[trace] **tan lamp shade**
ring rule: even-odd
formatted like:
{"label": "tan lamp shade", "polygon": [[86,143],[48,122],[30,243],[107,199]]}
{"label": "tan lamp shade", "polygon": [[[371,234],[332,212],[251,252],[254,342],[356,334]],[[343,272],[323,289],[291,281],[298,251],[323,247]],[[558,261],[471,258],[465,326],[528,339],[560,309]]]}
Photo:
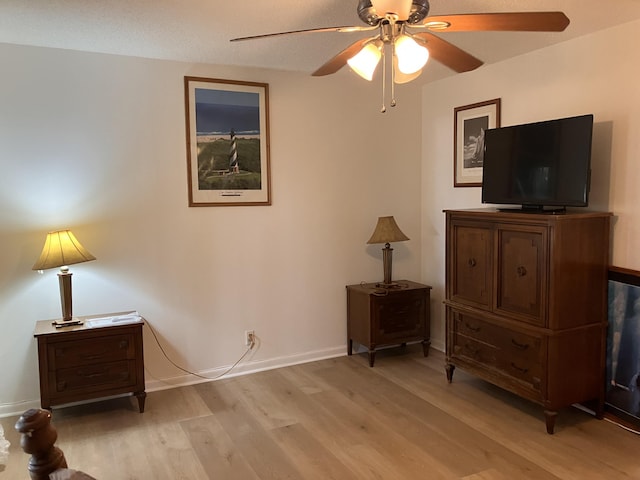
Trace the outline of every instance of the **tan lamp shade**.
{"label": "tan lamp shade", "polygon": [[409,239],[398,227],[393,216],[387,216],[383,217],[379,217],[374,231],[367,244],[377,244],[384,243],[386,246],[382,249],[383,255],[383,267],[384,281],[377,286],[388,288],[393,287],[392,276],[392,254],[393,250],[390,246],[391,242],[405,241]]}
{"label": "tan lamp shade", "polygon": [[379,217],[377,224],[373,233],[367,244],[392,243],[392,242],[405,241],[410,240],[399,228],[393,216],[386,216],[384,217]]}
{"label": "tan lamp shade", "polygon": [[71,280],[72,274],[69,270],[68,265],[80,263],[97,259],[81,245],[70,230],[61,230],[48,233],[45,242],[41,255],[32,268],[34,270],[44,270],[57,267],[61,267],[58,274],[62,312],[62,320],[53,322],[56,327],[67,326],[82,323],[80,319],[73,319],[72,308],[72,289]]}
{"label": "tan lamp shade", "polygon": [[45,242],[42,252],[39,258],[33,266],[31,270],[44,270],[52,268],[66,266],[89,261],[97,259],[93,255],[82,246],[70,230],[61,230],[48,233]]}

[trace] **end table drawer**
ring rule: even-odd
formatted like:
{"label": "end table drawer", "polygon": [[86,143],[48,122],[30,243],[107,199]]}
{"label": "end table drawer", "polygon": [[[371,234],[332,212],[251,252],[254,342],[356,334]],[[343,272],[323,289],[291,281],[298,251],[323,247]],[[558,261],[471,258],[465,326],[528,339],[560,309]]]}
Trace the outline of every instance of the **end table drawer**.
{"label": "end table drawer", "polygon": [[117,388],[135,385],[135,361],[128,361],[124,361],[75,367],[58,370],[50,373],[50,384],[55,386],[55,391],[51,392],[53,397],[57,394],[68,394],[74,391],[82,390],[82,392],[93,391],[98,391],[104,388]]}
{"label": "end table drawer", "polygon": [[133,334],[121,334],[119,335],[108,335],[100,338],[50,343],[48,347],[49,365],[51,369],[59,369],[79,365],[83,365],[108,362],[131,359],[135,358],[135,351]]}

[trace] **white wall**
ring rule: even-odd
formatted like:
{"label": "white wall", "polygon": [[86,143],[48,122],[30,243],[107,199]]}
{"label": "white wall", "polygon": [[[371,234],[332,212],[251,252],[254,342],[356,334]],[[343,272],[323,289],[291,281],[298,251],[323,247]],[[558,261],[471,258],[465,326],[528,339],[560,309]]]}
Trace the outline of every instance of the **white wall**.
{"label": "white wall", "polygon": [[[73,266],[74,314],[81,315],[136,309],[150,322],[171,359],[194,372],[216,374],[244,353],[243,331],[254,328],[261,344],[244,369],[256,369],[346,353],[345,284],[382,280],[381,247],[365,245],[380,215],[393,215],[411,241],[394,245],[394,278],[421,279],[420,117],[419,87],[408,85],[398,90],[399,106],[382,116],[379,84],[367,84],[346,71],[324,79],[288,72],[199,65],[0,44],[3,77],[0,87],[0,283],[0,414],[16,413],[39,403],[36,344],[32,336],[35,322],[60,316],[56,271],[50,270],[41,276],[30,269],[39,254],[47,231],[69,227],[98,260]],[[269,83],[273,206],[187,208],[187,193],[183,77],[189,75]],[[144,332],[147,382],[152,389],[189,380],[163,358],[148,329]]]}
{"label": "white wall", "polygon": [[434,277],[432,337],[435,345],[444,346],[444,309],[440,303],[444,298],[444,209],[481,207],[481,188],[453,188],[453,108],[495,98],[502,98],[502,126],[590,113],[595,117],[592,164],[592,181],[590,209],[614,212],[611,261],[616,266],[640,270],[640,207],[638,192],[640,177],[638,162],[640,154],[640,91],[638,84],[640,69],[635,48],[640,42],[640,22],[635,22],[563,43],[497,64],[485,66],[474,72],[453,77],[423,87],[423,187],[422,191],[423,221],[422,231],[423,275]]}

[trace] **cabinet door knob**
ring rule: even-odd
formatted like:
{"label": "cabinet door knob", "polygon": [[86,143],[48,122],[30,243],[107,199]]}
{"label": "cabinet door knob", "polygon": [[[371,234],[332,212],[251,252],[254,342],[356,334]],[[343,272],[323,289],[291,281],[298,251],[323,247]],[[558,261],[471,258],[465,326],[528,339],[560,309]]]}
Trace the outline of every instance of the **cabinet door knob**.
{"label": "cabinet door knob", "polygon": [[472,268],[476,266],[476,260],[474,258],[470,258],[468,261],[468,265],[471,269]]}
{"label": "cabinet door knob", "polygon": [[525,276],[527,273],[527,271],[525,267],[523,266],[518,266],[517,269],[517,275],[521,277]]}

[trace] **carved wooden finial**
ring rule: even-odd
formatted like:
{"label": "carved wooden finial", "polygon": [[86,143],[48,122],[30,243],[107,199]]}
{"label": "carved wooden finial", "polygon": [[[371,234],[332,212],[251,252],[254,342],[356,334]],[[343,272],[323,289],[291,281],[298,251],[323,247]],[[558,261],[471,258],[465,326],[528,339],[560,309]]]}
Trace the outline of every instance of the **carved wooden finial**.
{"label": "carved wooden finial", "polygon": [[28,466],[29,473],[32,480],[49,480],[49,474],[60,468],[67,468],[66,460],[62,451],[54,445],[57,438],[57,433],[51,422],[51,414],[49,411],[40,409],[30,409],[23,413],[16,423],[15,428],[21,434],[21,447],[25,453],[31,454]]}

